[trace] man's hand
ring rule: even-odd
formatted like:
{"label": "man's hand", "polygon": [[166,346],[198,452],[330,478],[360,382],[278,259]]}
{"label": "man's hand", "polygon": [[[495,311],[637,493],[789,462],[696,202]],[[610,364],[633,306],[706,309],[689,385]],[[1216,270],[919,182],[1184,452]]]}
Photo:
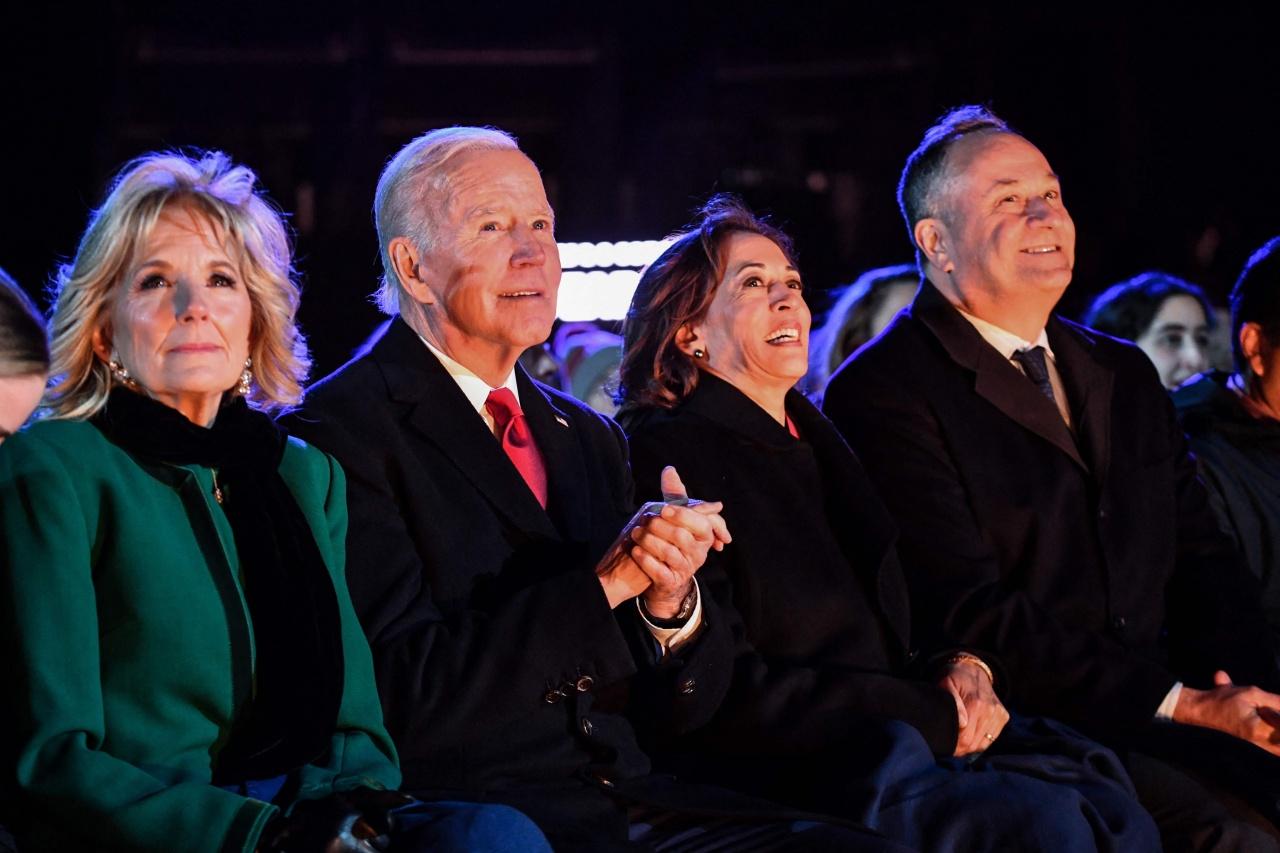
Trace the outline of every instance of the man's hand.
{"label": "man's hand", "polygon": [[1280,697],[1259,688],[1248,686],[1235,686],[1226,672],[1218,671],[1214,676],[1215,687],[1209,690],[1199,690],[1183,686],[1173,716],[1175,722],[1215,729],[1249,742],[1274,755],[1280,755]]}
{"label": "man's hand", "polygon": [[954,755],[958,757],[979,753],[987,749],[999,735],[1009,720],[1009,714],[995,693],[987,672],[974,662],[962,660],[948,664],[939,681],[939,686],[949,691],[956,702],[959,728]]}
{"label": "man's hand", "polygon": [[710,548],[722,549],[732,539],[720,513],[722,503],[689,500],[675,468],[669,466],[663,469],[661,483],[665,504],[648,503],[630,521],[596,570],[612,607],[639,594],[645,594],[645,608],[656,618],[669,618],[676,615],[683,600],[691,590],[694,575],[704,562]]}

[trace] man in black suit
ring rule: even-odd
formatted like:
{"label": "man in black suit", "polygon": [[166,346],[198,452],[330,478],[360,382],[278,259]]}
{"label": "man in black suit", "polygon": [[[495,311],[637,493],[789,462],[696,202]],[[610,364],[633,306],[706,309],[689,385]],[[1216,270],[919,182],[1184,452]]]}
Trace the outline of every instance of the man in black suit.
{"label": "man in black suit", "polygon": [[[796,827],[786,810],[717,789],[686,786],[650,774],[637,725],[665,733],[699,725],[713,713],[726,689],[730,637],[692,578],[710,548],[729,541],[717,504],[676,505],[683,488],[670,470],[664,487],[672,500],[630,521],[634,506],[625,439],[615,423],[532,379],[516,366],[519,353],[546,338],[552,326],[560,270],[551,210],[537,169],[508,135],[492,129],[450,128],[425,134],[405,147],[385,168],[374,206],[385,273],[379,304],[394,317],[355,359],[313,388],[289,428],[340,459],[349,481],[348,583],[373,651],[388,726],[400,749],[406,788],[438,798],[490,800],[517,806],[536,820],[558,850],[649,849],[685,832],[731,841],[738,834],[772,834],[777,845],[865,844],[873,850],[889,846],[863,833],[827,825]],[[734,816],[712,821],[693,812]]]}
{"label": "man in black suit", "polygon": [[[1276,754],[1280,754],[1280,697],[1245,684],[1275,685],[1268,640],[1246,577],[1215,522],[1164,390],[1142,352],[1050,314],[1071,278],[1076,231],[1063,203],[1058,179],[1039,150],[983,107],[962,107],[943,117],[908,160],[898,192],[924,280],[911,308],[835,373],[823,406],[863,460],[903,531],[900,545],[920,623],[938,625],[950,640],[996,651],[1012,675],[1012,708],[1061,718],[1128,752],[1135,781],[1170,845],[1232,841],[1252,834],[1211,803],[1210,794],[1165,760],[1213,777],[1209,786],[1252,820],[1258,816],[1222,788],[1231,786],[1274,822]],[[1274,848],[1273,838],[1245,841]]]}

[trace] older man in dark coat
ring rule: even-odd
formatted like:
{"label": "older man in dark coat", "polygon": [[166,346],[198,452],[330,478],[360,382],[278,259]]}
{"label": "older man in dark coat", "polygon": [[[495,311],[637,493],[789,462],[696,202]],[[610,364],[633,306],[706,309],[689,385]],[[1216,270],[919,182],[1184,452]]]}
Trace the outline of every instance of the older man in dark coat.
{"label": "older man in dark coat", "polygon": [[904,170],[899,197],[926,277],[910,309],[836,373],[823,406],[861,457],[902,529],[901,547],[918,619],[942,626],[951,638],[995,649],[1011,672],[1011,707],[1064,719],[1128,752],[1139,794],[1158,819],[1168,845],[1275,845],[1218,808],[1212,793],[1173,764],[1214,777],[1207,786],[1253,820],[1259,817],[1234,799],[1241,795],[1274,821],[1277,762],[1265,753],[1280,753],[1280,698],[1254,686],[1277,683],[1268,642],[1249,579],[1216,524],[1166,395],[1142,352],[1050,315],[1072,275],[1075,234],[1056,176],[1040,151],[985,109],[969,107],[954,111],[929,130]]}
{"label": "older man in dark coat", "polygon": [[[711,601],[702,599],[693,576],[709,549],[729,539],[716,505],[662,506],[628,523],[634,506],[625,439],[614,423],[530,378],[516,366],[518,355],[550,332],[560,271],[551,210],[535,167],[506,134],[490,129],[450,128],[417,138],[392,160],[379,183],[376,210],[385,270],[381,306],[395,317],[353,361],[317,385],[288,426],[338,458],[348,473],[351,513],[347,580],[374,654],[387,723],[401,753],[406,789],[514,804],[534,818],[559,850],[653,849],[685,835],[731,845],[750,837],[768,849],[886,849],[892,846],[860,830],[794,821],[794,812],[750,798],[652,775],[631,719],[661,732],[697,725],[715,710],[726,687],[729,639]],[[678,478],[666,485],[678,497]]]}

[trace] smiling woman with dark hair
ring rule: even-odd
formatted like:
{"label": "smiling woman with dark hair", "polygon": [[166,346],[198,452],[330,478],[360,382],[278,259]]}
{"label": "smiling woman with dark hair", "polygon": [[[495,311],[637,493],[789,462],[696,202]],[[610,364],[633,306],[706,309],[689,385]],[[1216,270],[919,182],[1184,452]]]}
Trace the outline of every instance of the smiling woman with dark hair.
{"label": "smiling woman with dark hair", "polygon": [[1001,680],[998,662],[976,650],[939,646],[918,657],[911,647],[912,629],[905,582],[895,551],[895,528],[859,463],[828,421],[793,386],[806,371],[810,318],[794,253],[786,236],[731,197],[716,197],[642,276],[627,316],[620,382],[621,421],[629,433],[638,491],[657,498],[662,467],[675,464],[691,488],[721,501],[735,541],[709,557],[699,576],[737,641],[730,694],[707,726],[658,746],[659,763],[685,776],[733,785],[779,801],[857,819],[914,848],[932,850],[1157,850],[1156,828],[1138,805],[1114,755],[1045,720],[1012,724],[995,690]]}

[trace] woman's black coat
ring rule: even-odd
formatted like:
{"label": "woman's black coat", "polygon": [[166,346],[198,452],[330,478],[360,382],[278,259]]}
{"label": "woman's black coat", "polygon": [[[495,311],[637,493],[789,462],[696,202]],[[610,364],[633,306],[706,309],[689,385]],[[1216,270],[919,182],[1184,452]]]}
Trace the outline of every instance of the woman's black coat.
{"label": "woman's black coat", "polygon": [[729,695],[710,726],[658,749],[672,769],[708,778],[734,773],[743,784],[762,759],[770,763],[771,787],[789,784],[775,772],[794,758],[796,774],[821,785],[822,766],[844,777],[873,761],[884,720],[902,720],[917,728],[936,755],[950,756],[957,740],[957,706],[947,691],[906,674],[915,669],[906,586],[894,549],[896,529],[859,463],[832,425],[800,393],[789,392],[785,406],[800,435],[799,441],[736,387],[704,372],[695,391],[674,411],[646,410],[622,419],[630,434],[633,471],[639,492],[649,498],[659,497],[659,475],[664,465],[675,465],[692,497],[722,501],[733,541],[721,554],[713,552],[697,576],[704,594],[713,596],[736,641],[735,673]]}

